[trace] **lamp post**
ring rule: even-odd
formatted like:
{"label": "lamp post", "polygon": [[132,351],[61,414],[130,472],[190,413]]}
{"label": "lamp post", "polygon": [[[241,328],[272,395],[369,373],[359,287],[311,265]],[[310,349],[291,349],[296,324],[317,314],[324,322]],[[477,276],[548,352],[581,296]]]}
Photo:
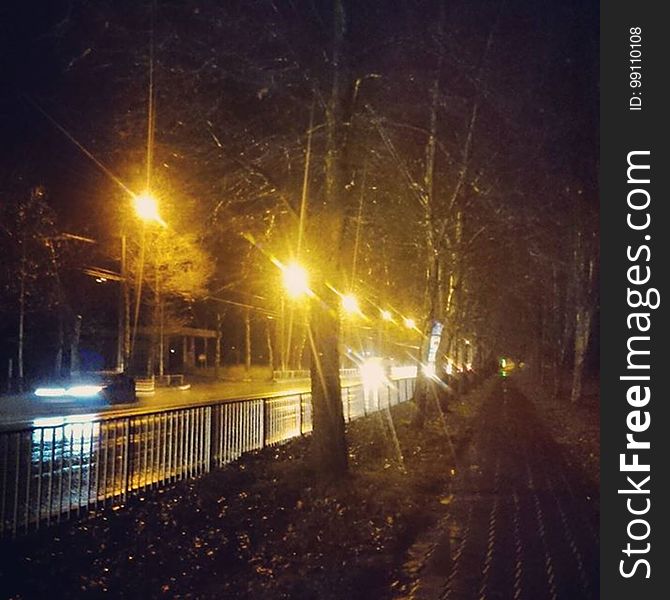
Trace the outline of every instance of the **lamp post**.
{"label": "lamp post", "polygon": [[280,300],[280,320],[278,330],[279,339],[280,363],[281,370],[282,372],[287,370],[286,353],[286,338],[285,334],[286,326],[286,318],[285,295],[282,293]]}
{"label": "lamp post", "polygon": [[146,236],[147,226],[152,223],[160,224],[163,228],[167,227],[166,222],[161,218],[157,201],[155,197],[148,192],[137,195],[133,198],[133,203],[136,214],[142,221],[142,238],[140,254],[140,262],[138,271],[132,339],[130,347],[130,357],[135,349],[140,307],[146,246]]}
{"label": "lamp post", "polygon": [[387,324],[392,321],[392,315],[390,311],[382,309],[380,312],[379,341],[379,348],[378,350],[381,357],[385,356],[386,354],[385,350],[387,334]]}
{"label": "lamp post", "polygon": [[116,363],[118,372],[125,373],[127,369],[130,356],[130,318],[129,291],[127,279],[127,239],[124,232],[121,236],[120,285],[118,297],[118,327],[117,350],[117,358]]}
{"label": "lamp post", "polygon": [[356,338],[354,331],[354,317],[362,315],[357,297],[352,292],[340,295],[340,303],[342,312],[344,316],[342,323],[342,327],[343,337],[342,342],[345,347],[351,347],[356,354],[362,350],[361,345]]}
{"label": "lamp post", "polygon": [[[291,333],[292,327],[293,305],[290,309],[291,321],[288,328],[286,326],[286,296],[294,302],[312,294],[309,285],[309,276],[305,268],[301,265],[295,262],[291,262],[285,265],[277,263],[282,272],[282,281],[285,293],[281,297],[280,355],[281,369],[285,371],[288,365],[288,359],[291,353]],[[285,338],[288,331],[288,339]]]}

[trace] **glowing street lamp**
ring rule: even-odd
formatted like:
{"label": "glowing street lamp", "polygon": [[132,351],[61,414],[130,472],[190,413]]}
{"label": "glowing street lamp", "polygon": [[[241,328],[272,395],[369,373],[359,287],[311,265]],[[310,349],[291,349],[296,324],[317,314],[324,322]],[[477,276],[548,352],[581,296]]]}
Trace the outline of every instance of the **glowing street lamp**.
{"label": "glowing street lamp", "polygon": [[341,299],[343,309],[346,313],[351,314],[359,314],[360,310],[357,299],[354,295],[350,294],[344,294]]}
{"label": "glowing street lamp", "polygon": [[375,390],[382,386],[386,378],[383,366],[380,358],[376,357],[372,357],[364,361],[359,368],[361,379],[366,390]]}
{"label": "glowing street lamp", "polygon": [[291,263],[283,268],[283,281],[286,292],[292,298],[296,299],[303,295],[309,295],[310,292],[309,285],[308,275],[305,269],[296,263]]}
{"label": "glowing street lamp", "polygon": [[382,310],[380,311],[381,317],[384,321],[391,321],[392,319],[392,315],[390,311],[386,310]]}
{"label": "glowing street lamp", "polygon": [[167,225],[160,215],[156,198],[147,192],[135,196],[133,200],[136,213],[144,222],[155,222],[166,228]]}
{"label": "glowing street lamp", "polygon": [[416,324],[413,318],[404,318],[404,324],[406,328],[410,329],[414,329],[416,328]]}

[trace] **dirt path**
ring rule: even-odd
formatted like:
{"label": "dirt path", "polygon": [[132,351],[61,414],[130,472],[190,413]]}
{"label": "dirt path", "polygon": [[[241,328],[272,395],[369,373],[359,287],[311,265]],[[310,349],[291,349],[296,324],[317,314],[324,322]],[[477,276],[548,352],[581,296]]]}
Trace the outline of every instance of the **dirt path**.
{"label": "dirt path", "polygon": [[411,599],[470,600],[542,600],[546,599],[573,600],[598,598],[598,492],[586,484],[582,474],[568,465],[560,449],[540,420],[531,402],[515,388],[513,382],[502,380],[484,402],[476,424],[477,433],[460,466],[461,475],[452,488],[453,498],[442,528],[421,571]]}

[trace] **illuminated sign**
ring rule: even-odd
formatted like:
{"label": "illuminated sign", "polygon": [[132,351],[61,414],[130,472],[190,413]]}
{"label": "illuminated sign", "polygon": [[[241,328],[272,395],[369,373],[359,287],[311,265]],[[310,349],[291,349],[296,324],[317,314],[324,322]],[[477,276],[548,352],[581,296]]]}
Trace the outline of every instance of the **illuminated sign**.
{"label": "illuminated sign", "polygon": [[427,364],[430,365],[434,365],[436,361],[437,353],[439,346],[443,329],[443,324],[436,321],[433,325],[430,336],[428,349]]}

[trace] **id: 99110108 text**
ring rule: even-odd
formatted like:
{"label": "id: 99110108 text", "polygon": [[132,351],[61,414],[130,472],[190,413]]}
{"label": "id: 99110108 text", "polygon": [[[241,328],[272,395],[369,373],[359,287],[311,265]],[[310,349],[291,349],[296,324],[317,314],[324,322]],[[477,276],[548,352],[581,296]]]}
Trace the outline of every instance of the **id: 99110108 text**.
{"label": "id: 99110108 text", "polygon": [[629,30],[629,43],[630,47],[629,56],[629,86],[633,89],[632,94],[629,99],[629,110],[634,111],[642,110],[642,53],[641,49],[642,45],[642,27],[631,27]]}

